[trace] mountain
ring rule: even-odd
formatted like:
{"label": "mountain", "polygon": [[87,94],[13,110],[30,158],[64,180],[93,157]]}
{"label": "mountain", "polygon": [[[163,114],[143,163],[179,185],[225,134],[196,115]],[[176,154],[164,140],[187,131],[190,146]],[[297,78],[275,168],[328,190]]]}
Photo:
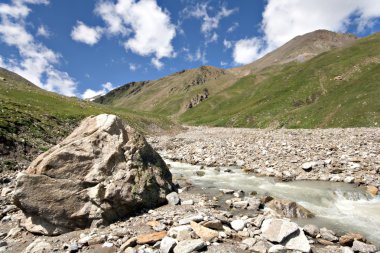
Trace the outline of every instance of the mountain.
{"label": "mountain", "polygon": [[87,116],[103,113],[111,113],[119,115],[131,125],[142,131],[156,130],[162,128],[168,129],[173,126],[172,122],[165,118],[146,113],[138,113],[120,109],[112,108],[74,98],[65,97],[39,88],[30,82],[18,75],[10,71],[0,68],[0,170],[8,168],[13,168],[27,164],[30,159],[40,152],[45,151],[70,132],[78,124],[80,120]]}
{"label": "mountain", "polygon": [[347,46],[330,50],[302,63],[287,63],[283,68],[265,72],[265,79],[259,74],[252,74],[239,79],[236,83],[211,97],[203,103],[181,115],[180,121],[187,124],[238,127],[256,127],[263,128],[267,127],[306,128],[349,127],[379,127],[380,120],[380,32],[367,37],[359,39]]}
{"label": "mountain", "polygon": [[194,69],[184,70],[157,80],[151,81],[133,82],[122,86],[94,100],[96,102],[122,108],[128,108],[137,111],[146,111],[173,116],[185,112],[193,102],[196,102],[197,98],[203,97],[211,95],[222,90],[231,85],[237,80],[237,76],[228,70],[218,68],[209,66],[204,66]]}
{"label": "mountain", "polygon": [[291,62],[304,62],[322,53],[335,48],[339,48],[353,44],[358,38],[351,34],[337,33],[326,30],[318,30],[296,37],[277,49],[267,54],[260,59],[250,64],[233,69],[238,73],[245,75],[257,72],[269,67],[276,65],[282,65]]}
{"label": "mountain", "polygon": [[199,68],[181,71],[172,75],[153,81],[133,82],[122,86],[94,100],[96,102],[109,105],[116,107],[127,108],[138,111],[147,111],[177,118],[182,114],[195,107],[219,93],[235,84],[241,77],[253,73],[257,74],[257,79],[264,79],[267,77],[266,72],[274,73],[274,71],[282,68],[283,66],[292,62],[303,62],[323,52],[336,48],[348,46],[355,42],[357,38],[353,35],[336,33],[323,30],[317,30],[317,31],[296,37],[281,47],[251,64],[237,68],[229,69],[221,69],[209,66],[203,66]]}

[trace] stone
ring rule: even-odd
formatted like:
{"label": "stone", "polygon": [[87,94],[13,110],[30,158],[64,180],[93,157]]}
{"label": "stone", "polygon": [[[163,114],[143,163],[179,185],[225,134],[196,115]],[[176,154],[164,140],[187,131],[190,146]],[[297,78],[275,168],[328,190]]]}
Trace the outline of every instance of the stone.
{"label": "stone", "polygon": [[244,221],[239,219],[240,220],[233,220],[230,224],[232,228],[236,231],[240,231],[244,229],[245,225],[245,222]]}
{"label": "stone", "polygon": [[321,238],[318,238],[316,239],[318,243],[322,245],[329,246],[334,245],[334,243],[325,239]]}
{"label": "stone", "polygon": [[253,252],[264,253],[266,253],[273,245],[268,242],[261,240],[259,241],[252,247],[251,248]]}
{"label": "stone", "polygon": [[190,224],[191,221],[198,222],[203,221],[203,216],[201,215],[192,215],[194,216],[190,216],[179,220],[179,224],[182,225]]}
{"label": "stone", "polygon": [[245,198],[245,199],[248,203],[248,209],[251,210],[258,210],[261,204],[261,202],[259,198],[253,197],[251,197],[247,198],[249,197]]}
{"label": "stone", "polygon": [[371,196],[376,197],[379,191],[377,187],[372,185],[368,185],[370,186],[367,186],[367,192],[371,194]]}
{"label": "stone", "polygon": [[256,227],[260,228],[261,227],[264,220],[265,220],[265,216],[263,215],[258,215],[254,221],[253,223]]}
{"label": "stone", "polygon": [[247,245],[248,247],[252,247],[254,244],[255,246],[255,244],[257,240],[254,238],[247,238],[243,240],[242,239],[242,243]]}
{"label": "stone", "polygon": [[210,241],[218,237],[219,233],[217,231],[210,229],[192,221],[191,220],[190,225],[193,230],[199,237],[205,241]]}
{"label": "stone", "polygon": [[153,220],[146,222],[146,226],[147,225],[151,227],[154,227],[159,225],[162,224],[158,221],[156,220]]}
{"label": "stone", "polygon": [[202,224],[204,226],[207,228],[209,228],[215,230],[221,230],[219,231],[223,230],[223,225],[221,221],[219,220],[210,220],[212,221],[207,221]]}
{"label": "stone", "polygon": [[237,208],[244,209],[248,207],[248,201],[237,201],[232,203],[233,207]]}
{"label": "stone", "polygon": [[302,206],[293,201],[281,199],[274,199],[266,204],[266,206],[274,211],[278,214],[284,217],[289,218],[310,218],[314,217],[314,214],[310,211]]}
{"label": "stone", "polygon": [[49,253],[53,251],[53,246],[52,248],[51,244],[40,238],[38,238],[26,247],[22,253]]}
{"label": "stone", "polygon": [[297,233],[292,234],[282,243],[285,247],[286,249],[303,252],[307,253],[310,252],[311,248],[309,242],[307,238],[302,230],[299,230],[295,232]]}
{"label": "stone", "polygon": [[349,176],[347,176],[344,180],[345,183],[353,183],[355,181],[355,177]]}
{"label": "stone", "polygon": [[174,239],[170,237],[164,237],[161,242],[160,245],[160,252],[163,253],[169,253],[173,252],[174,247],[177,245],[177,241]]}
{"label": "stone", "polygon": [[172,192],[166,196],[166,198],[168,202],[169,205],[178,205],[180,202],[180,197],[179,199],[178,193],[174,192]]}
{"label": "stone", "polygon": [[181,205],[194,205],[194,201],[192,200],[184,200],[186,201],[181,201]]}
{"label": "stone", "polygon": [[355,233],[347,233],[339,238],[339,241],[340,245],[345,246],[352,246],[354,241],[356,240],[359,241],[365,241],[365,239],[361,234]]}
{"label": "stone", "polygon": [[329,230],[325,228],[321,228],[320,230],[320,234],[322,238],[326,240],[331,242],[335,242],[338,241],[338,238],[332,230]]}
{"label": "stone", "polygon": [[179,232],[183,231],[187,231],[190,232],[192,230],[190,226],[188,225],[183,225],[181,226],[171,227],[168,232],[168,236],[176,238]]}
{"label": "stone", "polygon": [[338,247],[339,246],[330,245],[329,246],[321,247],[314,247],[312,251],[314,253],[343,253],[343,250]]}
{"label": "stone", "polygon": [[167,232],[166,231],[163,231],[159,232],[155,232],[147,234],[144,234],[137,236],[137,244],[153,244],[158,241],[162,240],[167,234]]}
{"label": "stone", "polygon": [[206,243],[201,239],[196,239],[192,240],[185,240],[180,242],[176,245],[174,249],[174,253],[190,253],[196,251],[201,250],[206,247]]}
{"label": "stone", "polygon": [[14,198],[15,205],[20,208],[33,225],[40,228],[38,232],[47,235],[55,235],[78,229],[90,227],[93,222],[100,220],[102,224],[108,224],[128,216],[143,208],[151,209],[165,203],[167,194],[174,189],[171,173],[163,160],[159,155],[146,141],[144,137],[117,117],[113,115],[101,114],[102,115],[88,117],[64,140],[36,158],[25,172],[18,174]]}
{"label": "stone", "polygon": [[268,253],[285,253],[287,252],[286,247],[285,247],[282,245],[276,244],[278,245],[273,245],[270,249],[269,247]]}
{"label": "stone", "polygon": [[308,172],[312,170],[317,164],[317,163],[313,161],[311,162],[307,162],[303,164],[302,165],[302,169]]}
{"label": "stone", "polygon": [[354,253],[354,251],[350,248],[352,247],[341,247],[341,253]]}
{"label": "stone", "polygon": [[352,250],[356,252],[369,253],[377,252],[375,251],[377,250],[376,246],[364,243],[365,242],[355,241],[353,243]]}
{"label": "stone", "polygon": [[316,238],[319,233],[319,228],[315,225],[312,224],[308,224],[304,226],[303,229],[306,235],[308,235],[314,238]]}
{"label": "stone", "polygon": [[263,237],[272,242],[275,242],[280,243],[286,239],[289,236],[299,230],[298,226],[296,223],[285,220],[279,219],[266,219],[263,223],[261,228]]}
{"label": "stone", "polygon": [[129,239],[121,245],[120,250],[122,252],[127,249],[127,248],[136,246],[137,242],[137,238],[135,237],[133,237]]}
{"label": "stone", "polygon": [[233,194],[234,192],[234,190],[228,189],[220,189],[218,190],[225,194]]}

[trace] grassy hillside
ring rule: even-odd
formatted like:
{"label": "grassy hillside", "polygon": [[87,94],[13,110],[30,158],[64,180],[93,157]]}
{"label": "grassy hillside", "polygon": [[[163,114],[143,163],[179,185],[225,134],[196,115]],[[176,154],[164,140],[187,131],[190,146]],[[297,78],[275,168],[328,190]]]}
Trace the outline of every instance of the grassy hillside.
{"label": "grassy hillside", "polygon": [[380,32],[369,37],[358,40],[351,46],[323,53],[304,63],[291,63],[279,70],[267,71],[264,79],[262,75],[252,75],[244,77],[228,88],[211,97],[204,102],[181,115],[180,121],[187,124],[221,126],[248,127],[278,127],[301,128],[338,127],[367,127],[380,125]]}
{"label": "grassy hillside", "polygon": [[188,104],[194,96],[201,93],[204,89],[208,89],[211,95],[224,89],[235,82],[238,77],[226,70],[208,66],[203,66],[199,68],[181,71],[158,80],[142,82],[136,82],[127,84],[116,89],[101,97],[96,99],[95,102],[110,105],[119,108],[127,108],[138,111],[147,111],[168,116],[175,116],[186,111]]}
{"label": "grassy hillside", "polygon": [[167,129],[173,126],[172,122],[165,118],[146,113],[137,113],[121,109],[112,108],[90,102],[83,101],[76,98],[70,98],[42,90],[26,80],[12,72],[0,68],[0,169],[6,167],[14,167],[19,162],[26,162],[33,158],[36,154],[46,150],[69,133],[78,124],[80,120],[87,116],[103,113],[110,113],[119,115],[131,125],[143,132],[147,132],[156,130],[160,128]]}

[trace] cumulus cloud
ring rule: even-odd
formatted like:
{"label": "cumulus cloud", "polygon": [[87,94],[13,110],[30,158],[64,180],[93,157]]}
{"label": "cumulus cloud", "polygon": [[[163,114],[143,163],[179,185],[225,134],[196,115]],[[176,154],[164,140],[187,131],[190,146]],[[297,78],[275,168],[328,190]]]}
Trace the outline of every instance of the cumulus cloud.
{"label": "cumulus cloud", "polygon": [[[263,55],[260,52],[270,51],[277,48],[296,36],[304,34],[319,29],[325,29],[338,32],[346,32],[349,27],[356,27],[358,31],[369,28],[373,25],[374,19],[380,16],[380,1],[376,0],[363,0],[359,1],[351,0],[321,0],[317,1],[311,0],[290,0],[286,1],[272,0],[268,0],[267,4],[264,11],[261,27],[263,35],[262,37],[254,37],[249,39],[252,48],[250,49],[252,61]],[[233,55],[236,63],[241,64],[245,62],[240,53],[248,50],[247,46],[247,38],[235,43]],[[261,43],[256,43],[257,40],[261,40]]]}
{"label": "cumulus cloud", "polygon": [[52,91],[56,91],[62,94],[70,96],[75,95],[76,85],[76,81],[66,73],[59,70],[55,67],[60,63],[61,56],[41,43],[35,40],[32,34],[26,30],[26,19],[30,12],[27,4],[48,4],[48,0],[14,0],[7,4],[0,4],[0,40],[7,45],[17,49],[19,56],[18,58],[2,59],[1,64],[4,67],[19,74],[42,88]]}
{"label": "cumulus cloud", "polygon": [[235,45],[233,51],[233,57],[235,62],[239,64],[246,64],[250,63],[254,60],[259,58],[265,54],[265,50],[263,50],[263,45],[261,40],[256,38],[252,38],[248,39],[243,39],[238,41]]}
{"label": "cumulus cloud", "polygon": [[86,89],[84,93],[80,96],[84,99],[90,99],[100,95],[103,95],[110,91],[114,88],[111,82],[107,82],[102,85],[102,89],[98,90]]}
{"label": "cumulus cloud", "polygon": [[89,45],[93,45],[97,43],[100,39],[101,38],[102,28],[98,27],[93,28],[86,25],[82,22],[78,20],[76,26],[74,26],[72,31],[71,34],[71,38],[76,41],[84,43]]}
{"label": "cumulus cloud", "polygon": [[237,9],[229,9],[224,6],[221,7],[214,16],[210,16],[209,11],[210,8],[207,2],[205,3],[199,3],[194,6],[190,6],[184,9],[183,12],[186,18],[193,17],[202,20],[201,31],[204,35],[206,39],[206,43],[213,42],[217,40],[217,34],[212,32],[219,27],[219,24],[222,19],[228,17],[237,11]]}
{"label": "cumulus cloud", "polygon": [[[113,1],[103,0],[98,3],[95,8],[95,13],[103,19],[105,27],[101,30],[109,36],[121,36],[123,43],[125,49],[141,56],[153,56],[151,60],[152,64],[158,69],[163,68],[162,58],[169,57],[175,57],[175,53],[172,45],[172,41],[176,34],[175,26],[171,23],[169,13],[161,8],[155,0],[143,0],[139,1],[133,0],[117,0],[115,4]],[[92,45],[98,42],[100,38],[100,29],[91,28],[82,23],[78,23],[74,29],[72,35],[73,39]]]}

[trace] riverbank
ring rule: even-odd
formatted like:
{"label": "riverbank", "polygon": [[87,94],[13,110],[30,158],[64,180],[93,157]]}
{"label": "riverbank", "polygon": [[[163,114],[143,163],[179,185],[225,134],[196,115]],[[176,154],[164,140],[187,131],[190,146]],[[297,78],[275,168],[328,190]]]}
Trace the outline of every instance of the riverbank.
{"label": "riverbank", "polygon": [[374,193],[378,191],[380,184],[380,128],[330,129],[299,129],[295,130],[285,129],[272,130],[225,128],[189,127],[187,130],[171,136],[153,136],[149,138],[150,143],[160,154],[164,158],[185,163],[209,166],[239,166],[244,170],[258,175],[276,177],[284,181],[297,180],[314,180],[353,183],[360,185],[371,186]]}

